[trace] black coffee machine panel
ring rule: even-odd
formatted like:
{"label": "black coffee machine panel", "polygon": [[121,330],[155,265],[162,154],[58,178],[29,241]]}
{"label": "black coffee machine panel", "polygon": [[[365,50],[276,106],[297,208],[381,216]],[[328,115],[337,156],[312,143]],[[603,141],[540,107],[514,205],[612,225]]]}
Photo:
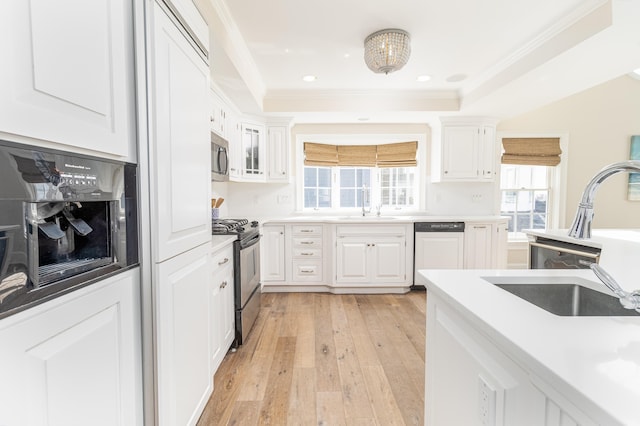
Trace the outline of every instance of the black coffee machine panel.
{"label": "black coffee machine panel", "polygon": [[137,205],[137,169],[135,165],[0,141],[0,318],[87,285],[107,275],[119,272],[138,263]]}

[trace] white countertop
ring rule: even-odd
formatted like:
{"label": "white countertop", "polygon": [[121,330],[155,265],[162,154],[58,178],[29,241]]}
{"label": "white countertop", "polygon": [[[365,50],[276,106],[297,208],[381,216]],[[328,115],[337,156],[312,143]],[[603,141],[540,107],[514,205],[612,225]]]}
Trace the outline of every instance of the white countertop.
{"label": "white countertop", "polygon": [[520,283],[534,278],[536,282],[566,282],[570,280],[601,291],[606,289],[589,270],[420,270],[420,274],[424,280],[428,292],[433,292],[447,301],[494,343],[560,392],[588,405],[588,400],[625,425],[640,425],[640,415],[637,408],[640,403],[640,317],[563,317],[554,315],[486,281],[482,277],[520,277]]}
{"label": "white countertop", "polygon": [[237,235],[212,235],[211,240],[211,247],[214,252],[225,247],[226,246],[231,244],[237,239]]}
{"label": "white countertop", "polygon": [[305,222],[334,223],[363,223],[367,224],[384,223],[403,223],[426,222],[464,222],[468,223],[477,222],[489,222],[508,219],[505,217],[497,216],[466,216],[462,215],[458,216],[443,216],[421,215],[391,215],[383,214],[379,217],[374,214],[368,214],[364,217],[356,214],[350,215],[346,214],[344,215],[296,215],[265,219],[263,221],[264,224],[272,223]]}

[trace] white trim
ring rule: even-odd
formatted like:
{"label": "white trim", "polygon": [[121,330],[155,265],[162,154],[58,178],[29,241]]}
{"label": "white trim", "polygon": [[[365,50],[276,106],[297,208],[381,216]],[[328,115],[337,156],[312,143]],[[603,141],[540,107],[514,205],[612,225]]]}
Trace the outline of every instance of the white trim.
{"label": "white trim", "polygon": [[[561,161],[554,171],[552,179],[550,183],[549,215],[551,219],[547,224],[548,229],[560,229],[566,227],[565,223],[566,201],[567,173],[568,167],[569,134],[557,132],[541,133],[535,133],[500,131],[495,135],[499,144],[499,153],[502,153],[502,138],[560,138],[560,147],[562,152],[560,156]],[[501,194],[501,167],[497,167],[498,171],[496,179],[495,192],[496,211],[500,212]],[[498,157],[498,165],[501,161]]]}
{"label": "white trim", "polygon": [[418,202],[417,211],[424,211],[426,200],[427,154],[427,134],[297,134],[295,144],[295,163],[296,177],[294,182],[296,199],[295,203],[297,211],[303,211],[303,188],[302,181],[304,177],[303,169],[304,165],[304,154],[303,143],[307,142],[328,143],[338,145],[362,145],[417,141],[418,143],[416,155],[417,163],[417,182],[418,186],[417,191]]}

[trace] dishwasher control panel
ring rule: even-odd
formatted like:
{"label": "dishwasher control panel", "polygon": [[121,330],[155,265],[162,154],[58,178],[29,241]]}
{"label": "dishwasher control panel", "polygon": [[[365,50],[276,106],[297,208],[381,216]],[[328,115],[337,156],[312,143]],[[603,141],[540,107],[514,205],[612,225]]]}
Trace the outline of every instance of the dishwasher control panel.
{"label": "dishwasher control panel", "polygon": [[416,222],[414,225],[414,232],[464,232],[465,226],[465,222]]}

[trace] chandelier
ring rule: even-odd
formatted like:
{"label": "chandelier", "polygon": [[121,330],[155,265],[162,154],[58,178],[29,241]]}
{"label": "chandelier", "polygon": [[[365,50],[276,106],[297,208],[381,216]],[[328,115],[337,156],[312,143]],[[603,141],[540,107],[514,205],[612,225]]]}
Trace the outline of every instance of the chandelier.
{"label": "chandelier", "polygon": [[373,33],[366,38],[364,44],[364,58],[367,65],[373,72],[387,74],[399,70],[407,63],[411,51],[409,34],[405,31],[398,29],[385,29]]}

